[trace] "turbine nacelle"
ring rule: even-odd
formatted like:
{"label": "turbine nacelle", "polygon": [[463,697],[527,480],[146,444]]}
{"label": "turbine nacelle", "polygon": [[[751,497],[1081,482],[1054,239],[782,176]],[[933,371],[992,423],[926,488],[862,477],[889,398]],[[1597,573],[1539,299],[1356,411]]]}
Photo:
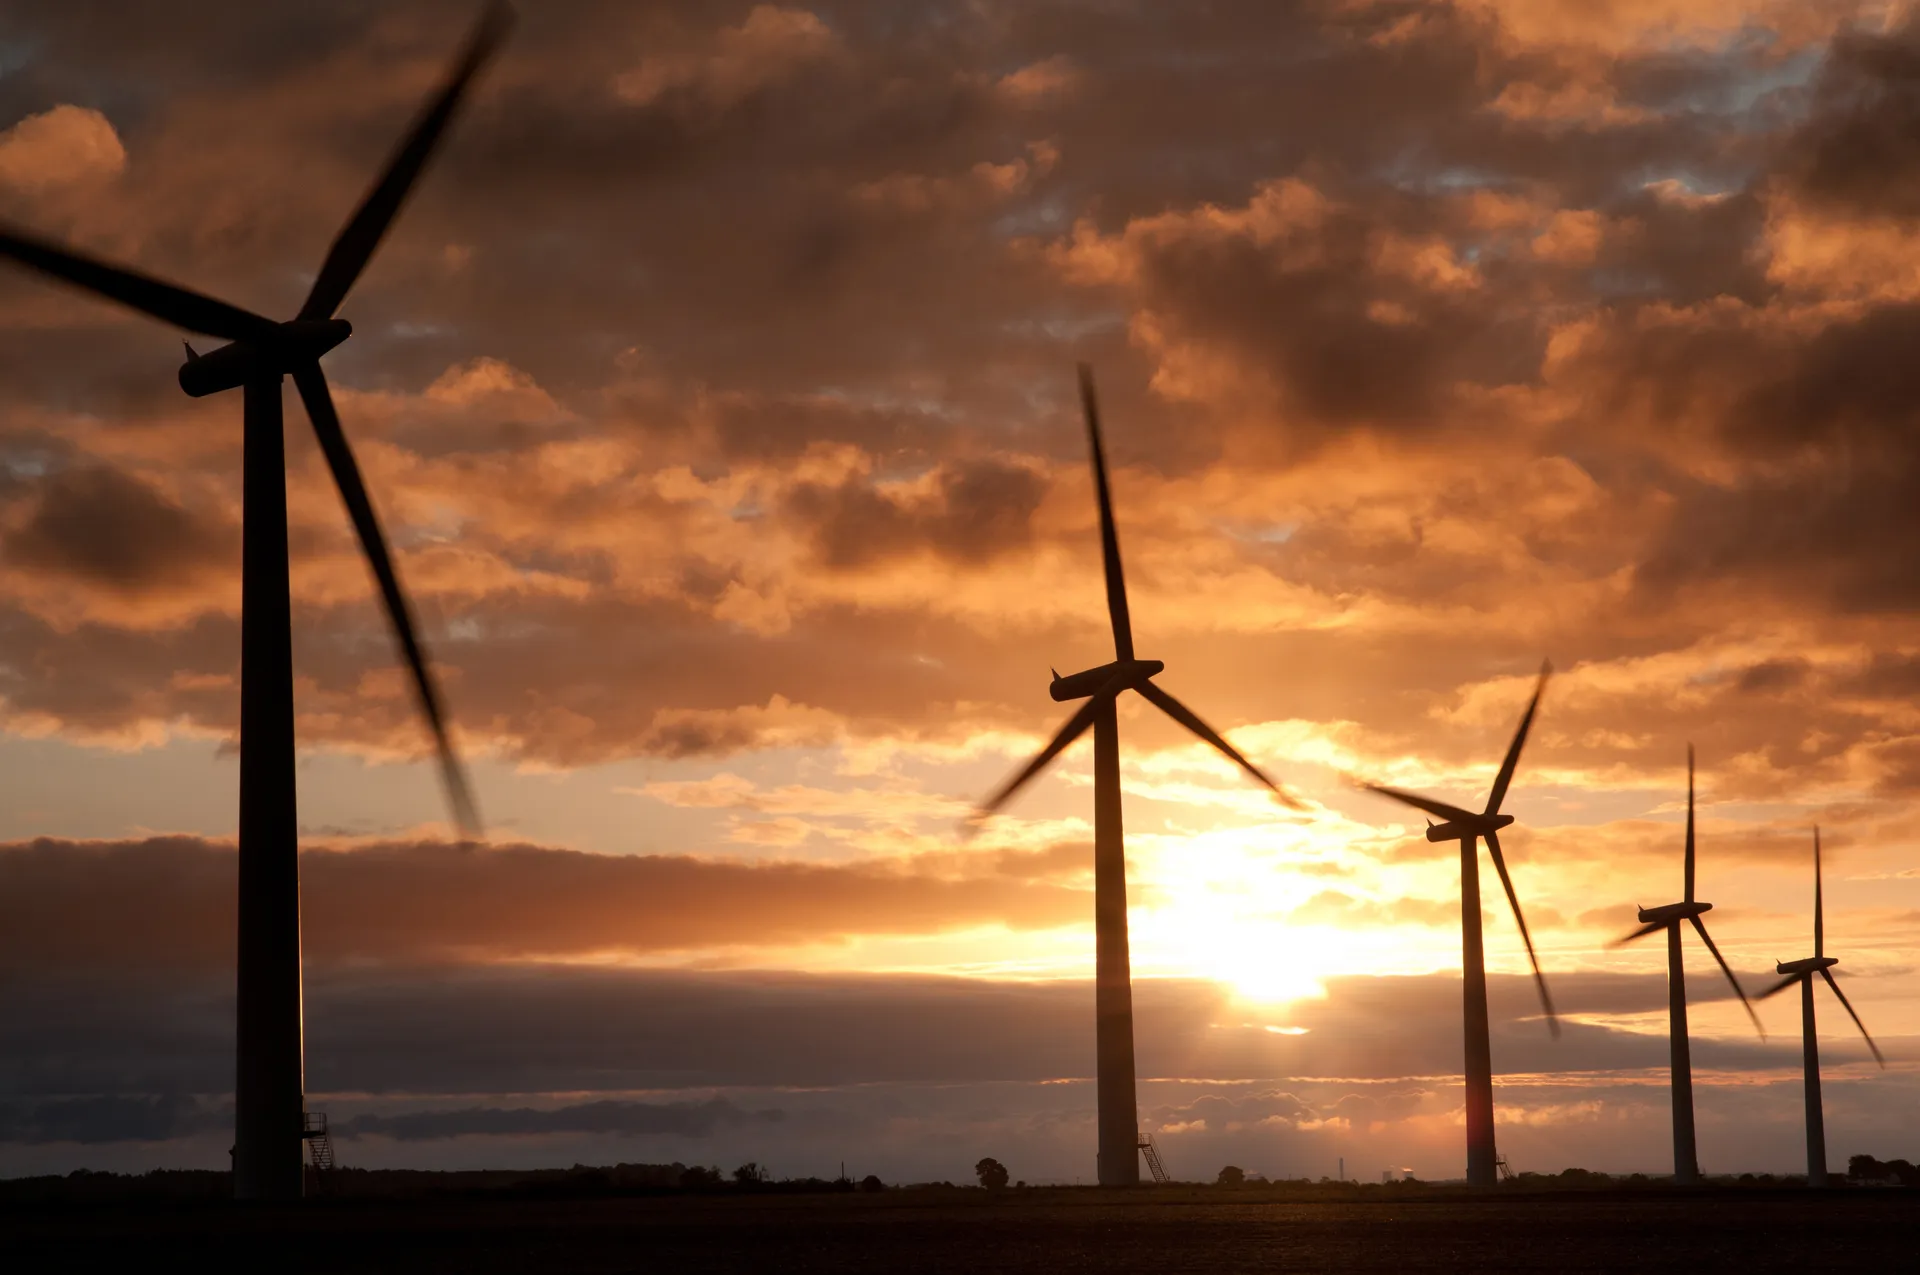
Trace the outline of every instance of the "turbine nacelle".
{"label": "turbine nacelle", "polygon": [[1713,904],[1697,901],[1684,901],[1652,908],[1639,908],[1638,919],[1644,924],[1664,924],[1697,917],[1712,909]]}
{"label": "turbine nacelle", "polygon": [[1792,975],[1809,974],[1835,967],[1840,963],[1837,957],[1816,956],[1776,964],[1776,972],[1782,975]]}
{"label": "turbine nacelle", "polygon": [[1050,697],[1058,703],[1087,698],[1097,693],[1116,676],[1124,677],[1128,685],[1139,685],[1164,671],[1164,663],[1157,660],[1121,659],[1064,677],[1055,673],[1049,688]]}
{"label": "turbine nacelle", "polygon": [[289,374],[297,368],[310,365],[351,336],[352,325],[344,319],[296,319],[276,325],[265,335],[257,339],[232,342],[202,355],[187,346],[188,360],[179,370],[179,386],[191,397],[201,397],[237,388],[254,378]]}
{"label": "turbine nacelle", "polygon": [[1436,843],[1461,840],[1469,836],[1483,838],[1515,822],[1514,816],[1503,814],[1465,819],[1456,818],[1439,824],[1429,824],[1425,833],[1427,841]]}

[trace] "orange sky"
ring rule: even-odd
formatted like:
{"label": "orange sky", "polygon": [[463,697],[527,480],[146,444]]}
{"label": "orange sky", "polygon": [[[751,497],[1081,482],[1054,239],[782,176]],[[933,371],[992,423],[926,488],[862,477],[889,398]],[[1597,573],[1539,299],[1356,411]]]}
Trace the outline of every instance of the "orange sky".
{"label": "orange sky", "polygon": [[[1142,982],[1143,1115],[1179,1171],[1331,1172],[1332,1156],[1458,1174],[1457,871],[1356,774],[1466,802],[1485,790],[1543,655],[1557,666],[1509,804],[1515,885],[1575,1030],[1556,1045],[1496,978],[1502,1143],[1519,1166],[1658,1170],[1666,1164],[1661,952],[1603,946],[1677,891],[1686,744],[1700,750],[1701,882],[1720,944],[1751,986],[1809,946],[1811,825],[1827,838],[1829,940],[1891,1065],[1881,1074],[1828,1012],[1830,1153],[1916,1157],[1906,1111],[1920,1075],[1920,897],[1908,824],[1920,784],[1920,473],[1911,351],[1920,332],[1920,32],[1900,4],[1336,0],[1270,5],[579,3],[530,10],[344,313],[357,330],[328,373],[426,627],[497,850],[450,848],[422,732],[337,498],[297,416],[289,446],[313,1089],[350,1114],[563,1107],[591,1093],[651,1111],[723,1096],[733,1115],[459,1138],[366,1124],[354,1163],[760,1158],[797,1173],[824,1140],[857,1147],[891,1175],[952,1177],[986,1153],[1038,1180],[1091,1174],[1091,1112],[1091,1062],[1090,750],[1082,745],[970,843],[958,820],[1055,727],[1044,678],[1107,659],[1094,514],[1071,368],[1098,370],[1138,644],[1171,689],[1308,802],[1292,815],[1142,706],[1122,712],[1135,972]],[[174,333],[8,271],[0,286],[0,839],[0,991],[25,1061],[0,1064],[0,1172],[217,1159],[236,777],[240,405],[178,394]],[[211,0],[167,7],[21,2],[0,15],[0,216],[274,314],[294,309],[327,242],[468,22],[468,5],[422,0],[291,17]],[[1763,1048],[1696,955],[1704,1166],[1788,1170],[1798,1157],[1795,1006],[1768,1002]],[[696,1059],[642,1035],[607,1046],[587,1026],[697,996],[814,1005],[868,1050],[810,1067],[740,1066],[759,1038],[712,1022]],[[452,1059],[381,1015],[434,1003],[449,1033],[530,980],[567,990],[578,1069]],[[938,1066],[894,1059],[886,1004],[999,1053]],[[1525,960],[1503,905],[1489,907],[1489,968],[1519,976]]]}

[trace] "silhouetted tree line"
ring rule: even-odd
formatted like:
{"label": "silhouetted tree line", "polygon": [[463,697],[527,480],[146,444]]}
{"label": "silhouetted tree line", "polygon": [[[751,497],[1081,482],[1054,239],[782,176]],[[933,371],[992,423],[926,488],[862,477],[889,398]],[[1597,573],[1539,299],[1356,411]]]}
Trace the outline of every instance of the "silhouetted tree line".
{"label": "silhouetted tree line", "polygon": [[[415,1198],[482,1195],[521,1198],[587,1198],[603,1196],[680,1194],[880,1192],[888,1188],[876,1174],[861,1179],[804,1177],[777,1180],[758,1162],[748,1162],[725,1175],[716,1167],[676,1164],[623,1164],[544,1170],[455,1170],[451,1171],[335,1169],[312,1183],[316,1194],[377,1198]],[[233,1187],[230,1172],[168,1169],[134,1175],[78,1170],[66,1175],[0,1180],[0,1202],[231,1199]]]}
{"label": "silhouetted tree line", "polygon": [[1855,1182],[1864,1183],[1896,1184],[1906,1187],[1920,1187],[1920,1168],[1904,1159],[1881,1161],[1869,1155],[1854,1155],[1849,1160],[1848,1177]]}

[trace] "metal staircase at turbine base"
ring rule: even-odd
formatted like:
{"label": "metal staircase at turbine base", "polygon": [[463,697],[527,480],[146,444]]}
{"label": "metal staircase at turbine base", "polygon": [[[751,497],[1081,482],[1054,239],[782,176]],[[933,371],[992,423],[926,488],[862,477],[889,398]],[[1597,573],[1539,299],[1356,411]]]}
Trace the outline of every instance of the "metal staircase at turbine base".
{"label": "metal staircase at turbine base", "polygon": [[1171,1181],[1152,1138],[1149,1134],[1138,1143],[1138,1147],[1144,1154],[1153,1181],[1157,1184],[1164,1184]]}
{"label": "metal staircase at turbine base", "polygon": [[331,1140],[327,1118],[325,1112],[306,1112],[303,1116],[303,1140],[307,1143],[316,1176],[322,1178],[333,1171],[337,1165],[334,1146]]}

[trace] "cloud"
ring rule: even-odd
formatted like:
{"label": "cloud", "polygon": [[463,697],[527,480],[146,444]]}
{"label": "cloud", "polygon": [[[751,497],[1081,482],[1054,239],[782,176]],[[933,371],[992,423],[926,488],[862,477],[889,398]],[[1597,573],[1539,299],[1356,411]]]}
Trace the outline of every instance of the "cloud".
{"label": "cloud", "polygon": [[421,1111],[395,1115],[362,1114],[331,1127],[336,1136],[350,1140],[372,1137],[411,1141],[439,1140],[460,1137],[520,1137],[554,1134],[612,1134],[630,1137],[668,1135],[690,1138],[704,1138],[721,1128],[779,1122],[785,1114],[775,1108],[746,1112],[723,1098],[700,1103],[644,1103],[608,1101],[575,1104],[552,1109],[479,1107],[440,1111]]}
{"label": "cloud", "polygon": [[[479,847],[403,841],[339,850],[308,848],[302,855],[303,941],[308,963],[403,962],[658,953],[840,942],[859,934],[918,934],[977,927],[1044,928],[1083,924],[1090,909],[1084,889],[1022,871],[1002,872],[996,853],[922,864],[910,857],[851,866],[784,862],[738,863],[682,856],[612,856],[527,846]],[[232,959],[235,860],[230,846],[178,837],[114,843],[36,842],[0,847],[2,929],[0,965],[17,969],[102,968],[135,961],[188,969],[220,967]]]}
{"label": "cloud", "polygon": [[0,1103],[0,1143],[32,1144],[71,1143],[86,1145],[115,1142],[164,1142],[231,1127],[232,1113],[228,1105],[204,1102],[186,1094],[141,1096],[97,1096],[28,1102]]}
{"label": "cloud", "polygon": [[807,10],[763,4],[755,6],[738,25],[720,29],[705,52],[652,57],[614,80],[614,90],[622,100],[642,107],[676,93],[697,95],[716,107],[729,107],[756,92],[780,83],[808,64],[832,57],[840,48],[837,37],[817,15]]}
{"label": "cloud", "polygon": [[[1263,941],[1314,925],[1346,961],[1428,970],[1451,959],[1452,870],[1394,809],[1338,786],[1345,770],[1459,795],[1484,790],[1542,654],[1559,666],[1513,796],[1517,883],[1559,960],[1598,961],[1605,900],[1672,885],[1685,740],[1700,747],[1704,870],[1759,929],[1801,907],[1807,824],[1818,817],[1847,871],[1871,876],[1907,853],[1916,781],[1913,376],[1920,233],[1910,180],[1913,24],[1856,22],[1849,4],[1427,2],[1107,9],[935,2],[909,24],[880,4],[549,6],[517,30],[344,310],[356,329],[328,366],[466,743],[527,819],[526,845],[472,853],[414,840],[308,856],[315,998],[384,1031],[371,984],[330,1003],[319,986],[355,964],[544,978],[529,963],[789,959],[796,948],[976,969],[1085,930],[1086,859],[1075,756],[1001,825],[1008,850],[952,850],[952,810],[1058,723],[1043,676],[1110,653],[1072,363],[1097,365],[1137,639],[1177,693],[1321,805],[1286,825],[1166,724],[1126,708],[1128,800],[1143,911],[1186,953],[1222,909]],[[55,780],[96,764],[136,778],[84,813],[15,803],[19,828],[227,826],[181,814],[183,762],[238,730],[235,403],[180,398],[174,336],[112,307],[0,270],[0,722]],[[285,9],[198,0],[187,15],[130,9],[105,26],[69,3],[8,4],[0,44],[32,51],[0,81],[17,181],[0,180],[10,219],[272,314],[295,311],[317,258],[440,73],[466,19],[438,7]],[[209,979],[163,1018],[119,1002],[169,1085],[196,1067],[218,1080],[232,852],[189,840],[0,851],[0,875],[64,924],[9,910],[8,960],[91,971],[163,950]],[[327,789],[333,767],[422,755],[426,742],[337,496],[296,414],[287,464],[299,723],[316,823],[357,826],[388,775]],[[1154,1063],[1171,1074],[1218,1063],[1314,1108],[1288,1146],[1324,1151],[1348,1093],[1384,1098],[1454,1066],[1445,985],[1382,1000],[1328,968],[1343,1009],[1240,1028],[1200,997],[1155,1029],[1197,1046]],[[558,850],[639,818],[697,854],[626,859]],[[1622,1022],[1659,1008],[1637,991],[1580,1045],[1632,1068],[1659,1051]],[[1635,1113],[1650,1100],[1626,1082],[1610,1097],[1557,1092],[1534,1105],[1601,1144],[1587,1101]],[[1526,1065],[1555,1066],[1524,994],[1499,1048]],[[49,1032],[96,1005],[69,986],[21,1020]],[[448,1107],[549,1107],[503,1076]],[[614,1023],[644,998],[612,976],[581,1004]],[[1030,1048],[1019,1075],[1071,1075],[1085,1057]],[[98,1066],[111,1032],[73,1027],[73,1068]],[[629,1076],[677,1070],[610,1058],[585,1034],[568,1044]],[[1080,993],[1033,993],[1046,1014],[1081,1022]],[[410,1080],[487,1069],[443,1053]],[[392,991],[428,1022],[445,989]],[[1904,963],[1906,935],[1888,927],[1881,967]],[[1393,1127],[1438,1129],[1440,1100]],[[1892,927],[1910,900],[1856,912]]]}
{"label": "cloud", "polygon": [[118,175],[126,166],[127,154],[111,122],[100,111],[63,103],[41,113],[28,116],[0,132],[0,186],[33,194],[50,187],[64,187],[103,180]]}
{"label": "cloud", "polygon": [[57,614],[71,609],[53,600],[97,588],[122,603],[201,584],[210,575],[237,571],[239,532],[220,509],[190,510],[135,475],[102,464],[65,469],[37,485],[27,508],[0,542],[0,555],[15,569],[35,578],[43,590],[42,606]]}
{"label": "cloud", "polygon": [[855,568],[878,560],[926,551],[957,564],[979,564],[1025,546],[1032,538],[1031,521],[1044,492],[1044,481],[1029,468],[982,460],[948,467],[903,491],[883,492],[856,478],[832,488],[811,484],[796,487],[786,497],[787,512],[803,526],[810,528],[819,555],[830,568]]}

